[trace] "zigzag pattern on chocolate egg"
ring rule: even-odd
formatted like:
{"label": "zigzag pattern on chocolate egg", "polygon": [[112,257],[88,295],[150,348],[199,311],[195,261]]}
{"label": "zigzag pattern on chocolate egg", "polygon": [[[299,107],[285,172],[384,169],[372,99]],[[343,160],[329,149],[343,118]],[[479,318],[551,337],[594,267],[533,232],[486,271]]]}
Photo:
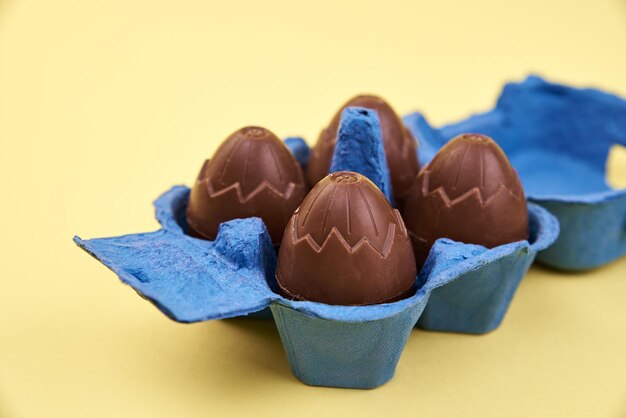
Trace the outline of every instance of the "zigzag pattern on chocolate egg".
{"label": "zigzag pattern on chocolate egg", "polygon": [[264,180],[257,185],[251,192],[244,194],[241,186],[241,182],[237,182],[218,190],[214,189],[211,183],[208,179],[200,180],[200,183],[206,183],[206,188],[210,198],[215,198],[228,193],[229,192],[234,191],[236,194],[240,203],[244,203],[248,201],[265,190],[269,190],[279,197],[285,200],[289,199],[295,189],[298,185],[290,181],[284,191],[277,190],[277,188],[266,180]]}
{"label": "zigzag pattern on chocolate egg", "polygon": [[[459,141],[455,141],[454,147],[447,149],[448,145],[435,158],[418,176],[417,181],[421,183],[421,194],[426,197],[438,195],[447,207],[451,207],[473,197],[482,207],[486,207],[498,196],[505,192],[518,201],[525,199],[518,178],[501,149],[486,136],[475,134],[467,134]],[[454,173],[452,176],[441,173]],[[472,163],[467,163],[469,157]],[[487,158],[489,163],[484,163]]]}
{"label": "zigzag pattern on chocolate egg", "polygon": [[[309,233],[299,238],[297,232],[297,228],[293,228],[292,242],[295,245],[305,241],[315,252],[319,253],[323,252],[332,238],[336,239],[346,250],[349,253],[354,253],[364,246],[368,247],[377,253],[383,258],[387,257],[393,245],[395,238],[398,225],[390,221],[388,228],[384,245],[380,248],[373,244],[367,237],[363,237],[358,240],[356,244],[350,245],[337,227],[332,227],[320,245]],[[399,232],[407,238],[408,232],[402,223]],[[292,222],[297,223],[298,214],[296,214]],[[394,215],[399,216],[398,212],[394,210]]]}
{"label": "zigzag pattern on chocolate egg", "polygon": [[489,196],[485,197],[483,193],[483,189],[479,187],[475,187],[470,189],[458,197],[454,198],[450,198],[444,186],[440,186],[432,190],[429,190],[428,177],[430,173],[426,171],[419,176],[423,175],[422,184],[422,192],[425,197],[429,197],[435,195],[439,196],[444,203],[446,207],[451,207],[471,198],[473,196],[475,196],[477,201],[482,207],[486,207],[503,191],[507,193],[516,200],[523,200],[523,197],[518,193],[502,184],[498,188],[495,193],[490,194]]}
{"label": "zigzag pattern on chocolate egg", "polygon": [[286,226],[293,212],[302,201],[306,193],[306,186],[301,167],[286,147],[275,135],[265,128],[251,126],[240,129],[229,136],[219,147],[210,161],[205,161],[191,192],[186,214],[191,233],[206,239],[215,239],[220,223],[237,218],[260,217],[265,224],[276,246],[280,243]]}
{"label": "zigzag pattern on chocolate egg", "polygon": [[[285,200],[289,199],[295,188],[299,186],[304,187],[304,181],[300,168],[279,139],[270,132],[262,128],[250,127],[242,129],[240,134],[234,135],[230,141],[226,141],[216,155],[211,164],[205,163],[198,180],[202,182],[207,182],[206,187],[208,194],[212,198],[231,192],[236,194],[240,203],[248,201],[265,190],[269,190],[278,197]],[[262,165],[263,177],[250,171],[250,160],[264,155],[269,165]],[[293,166],[293,170],[285,172],[284,167]],[[260,165],[256,164],[254,168],[258,171]],[[259,182],[251,187],[251,182]],[[275,177],[273,181],[267,177]]]}
{"label": "zigzag pattern on chocolate egg", "polygon": [[384,303],[407,296],[414,291],[413,287],[417,273],[410,238],[398,211],[392,208],[389,202],[378,188],[366,177],[353,171],[333,172],[321,180],[292,216],[285,230],[279,253],[276,275],[277,283],[284,295],[292,298],[332,304],[361,305]]}
{"label": "zigzag pattern on chocolate egg", "polygon": [[393,244],[397,232],[408,238],[408,233],[398,211],[392,208],[379,190],[365,177],[357,173],[340,172],[331,174],[324,182],[325,187],[317,186],[296,211],[290,224],[293,229],[292,239],[295,244],[306,240],[316,252],[322,251],[332,236],[350,253],[367,244],[380,255],[385,258]]}
{"label": "zigzag pattern on chocolate egg", "polygon": [[412,187],[403,207],[403,213],[413,244],[417,265],[423,265],[427,258],[431,247],[438,238],[446,238],[466,243],[478,244],[490,248],[500,245],[528,238],[528,218],[525,198],[521,182],[504,153],[493,140],[486,136],[478,134],[465,134],[457,137],[444,146],[418,176]]}

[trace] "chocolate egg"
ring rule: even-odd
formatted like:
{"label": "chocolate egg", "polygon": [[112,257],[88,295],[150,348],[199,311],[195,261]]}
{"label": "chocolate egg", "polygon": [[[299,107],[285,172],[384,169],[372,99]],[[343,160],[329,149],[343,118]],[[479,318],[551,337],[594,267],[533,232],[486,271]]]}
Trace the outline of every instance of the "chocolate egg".
{"label": "chocolate egg", "polygon": [[399,199],[403,198],[419,170],[419,164],[417,156],[417,142],[390,105],[381,98],[370,95],[361,95],[353,98],[343,105],[335,115],[327,128],[323,129],[320,134],[316,145],[312,148],[307,167],[307,177],[310,184],[315,184],[328,174],[335,146],[342,111],[347,107],[363,107],[375,110],[378,114],[381,126],[383,140],[387,163],[390,170],[393,193],[395,198]]}
{"label": "chocolate egg", "polygon": [[453,139],[440,150],[429,164],[422,169],[407,195],[403,209],[403,216],[412,239],[418,268],[424,263],[435,240],[443,237],[464,243],[479,244],[489,248],[516,241],[528,239],[528,213],[524,192],[518,176],[500,147],[489,137],[477,134],[463,134]]}
{"label": "chocolate egg", "polygon": [[307,192],[301,167],[283,143],[269,130],[258,127],[245,127],[230,135],[221,145],[215,153],[212,159],[205,162],[190,195],[186,214],[190,234],[202,238],[211,240],[215,239],[220,223],[237,218],[260,217],[264,222],[275,245],[279,245],[286,225],[294,211],[302,201]]}
{"label": "chocolate egg", "polygon": [[416,265],[410,240],[403,221],[398,211],[392,208],[382,192],[367,178],[357,173],[344,171],[331,174],[322,179],[311,191],[291,218],[285,232],[279,252],[276,276],[278,284],[283,293],[292,299],[313,301],[336,305],[366,305],[393,301],[409,295],[412,291],[416,278]]}

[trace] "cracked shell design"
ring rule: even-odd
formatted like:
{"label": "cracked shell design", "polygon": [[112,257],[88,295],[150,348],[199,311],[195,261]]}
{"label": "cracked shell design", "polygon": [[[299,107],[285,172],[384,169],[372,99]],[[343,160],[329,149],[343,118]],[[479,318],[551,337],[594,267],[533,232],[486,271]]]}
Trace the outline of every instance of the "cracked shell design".
{"label": "cracked shell design", "polygon": [[442,148],[433,159],[418,175],[407,196],[403,209],[403,216],[411,237],[418,267],[423,265],[434,242],[439,238],[447,238],[464,243],[481,245],[491,248],[504,244],[528,239],[528,212],[523,189],[519,178],[502,149],[488,136],[477,134],[463,134],[456,137]]}
{"label": "cracked shell design", "polygon": [[398,211],[392,208],[383,194],[370,180],[358,173],[344,171],[330,174],[317,184],[307,196],[292,217],[287,227],[280,249],[276,276],[279,286],[286,295],[293,299],[320,302],[333,305],[367,305],[397,300],[412,292],[417,272],[412,248],[408,233]]}
{"label": "cracked shell design", "polygon": [[230,135],[221,145],[215,153],[212,159],[205,162],[191,192],[186,213],[190,234],[205,239],[214,240],[221,223],[237,218],[260,217],[264,222],[275,246],[281,242],[283,232],[288,221],[294,211],[302,201],[307,191],[301,167],[283,143],[269,130],[259,127],[245,127]]}

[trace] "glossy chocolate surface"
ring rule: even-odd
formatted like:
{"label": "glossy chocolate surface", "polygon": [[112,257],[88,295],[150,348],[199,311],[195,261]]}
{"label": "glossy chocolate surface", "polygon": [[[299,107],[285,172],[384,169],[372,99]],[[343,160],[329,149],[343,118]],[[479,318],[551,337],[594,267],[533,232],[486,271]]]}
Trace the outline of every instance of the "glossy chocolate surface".
{"label": "glossy chocolate surface", "polygon": [[342,112],[346,107],[362,107],[372,109],[377,112],[380,121],[385,152],[390,172],[394,197],[399,199],[403,198],[419,170],[419,163],[417,157],[417,143],[402,121],[390,105],[379,97],[368,95],[361,95],[353,98],[343,105],[335,115],[327,128],[322,130],[316,144],[312,149],[308,162],[307,177],[309,184],[313,185],[322,179],[328,172],[331,162],[335,145]]}
{"label": "glossy chocolate surface", "polygon": [[280,248],[276,275],[278,283],[284,294],[294,299],[313,301],[337,305],[367,305],[391,301],[410,294],[416,279],[416,267],[411,243],[406,229],[398,211],[392,208],[380,190],[367,178],[357,173],[344,171],[331,174],[322,179],[309,193],[289,222]]}
{"label": "glossy chocolate surface", "polygon": [[237,218],[260,217],[264,222],[276,246],[280,243],[284,229],[291,216],[303,199],[307,191],[301,167],[283,143],[269,130],[258,127],[245,127],[230,135],[221,145],[215,153],[212,159],[205,162],[190,195],[187,211],[187,221],[191,235],[211,240],[215,239],[219,224]]}
{"label": "glossy chocolate surface", "polygon": [[490,248],[507,243],[528,239],[528,213],[524,192],[518,176],[500,147],[489,137],[477,134],[463,134],[453,139],[440,150],[433,159],[418,175],[406,198],[403,209],[403,215],[413,243],[418,268],[424,263],[435,240],[439,238],[448,238],[465,243],[478,244]]}

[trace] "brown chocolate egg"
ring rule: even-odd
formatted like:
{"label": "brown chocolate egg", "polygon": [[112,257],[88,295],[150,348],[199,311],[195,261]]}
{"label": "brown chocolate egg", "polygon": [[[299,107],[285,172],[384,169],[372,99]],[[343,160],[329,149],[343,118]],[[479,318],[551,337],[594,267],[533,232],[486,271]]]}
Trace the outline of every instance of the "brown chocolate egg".
{"label": "brown chocolate egg", "polygon": [[286,225],[294,211],[305,197],[307,191],[301,167],[283,143],[269,130],[258,127],[245,127],[230,135],[221,145],[215,153],[212,159],[205,162],[190,195],[186,214],[190,234],[202,238],[211,240],[215,239],[220,223],[237,218],[260,217],[264,222],[275,245],[279,245]]}
{"label": "brown chocolate egg", "polygon": [[403,209],[403,216],[412,239],[418,268],[422,265],[436,239],[447,238],[465,243],[479,244],[489,248],[516,241],[528,239],[528,213],[524,192],[519,178],[502,149],[489,137],[477,134],[463,134],[453,139],[440,150],[429,164],[422,169],[406,197]]}
{"label": "brown chocolate egg", "polygon": [[312,149],[307,166],[307,177],[310,185],[314,185],[328,174],[336,142],[342,111],[347,107],[363,107],[375,110],[378,114],[381,126],[383,142],[388,166],[390,170],[393,193],[395,198],[402,199],[411,185],[419,170],[419,164],[417,156],[417,142],[390,105],[380,97],[369,95],[361,95],[353,98],[343,105],[335,115],[327,128],[322,130],[316,144]]}
{"label": "brown chocolate egg", "polygon": [[392,208],[382,192],[367,178],[357,173],[344,171],[333,173],[325,177],[311,190],[291,219],[286,229],[279,252],[276,276],[278,284],[284,294],[294,299],[313,301],[336,305],[366,305],[393,301],[409,295],[413,290],[417,272],[411,243],[403,221],[398,211]]}

